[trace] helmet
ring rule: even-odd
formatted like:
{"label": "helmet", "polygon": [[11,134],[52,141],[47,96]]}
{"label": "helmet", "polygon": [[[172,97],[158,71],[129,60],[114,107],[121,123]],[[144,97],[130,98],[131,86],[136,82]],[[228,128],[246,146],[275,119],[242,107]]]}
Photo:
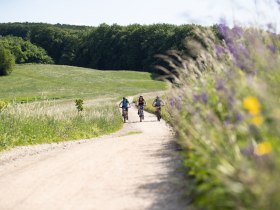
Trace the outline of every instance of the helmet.
{"label": "helmet", "polygon": [[159,99],[159,96],[156,96],[156,99]]}

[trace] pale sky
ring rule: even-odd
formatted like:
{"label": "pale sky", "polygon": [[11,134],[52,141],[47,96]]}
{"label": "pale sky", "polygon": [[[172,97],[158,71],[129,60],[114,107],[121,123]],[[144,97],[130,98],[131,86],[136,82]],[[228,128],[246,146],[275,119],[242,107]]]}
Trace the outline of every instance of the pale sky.
{"label": "pale sky", "polygon": [[102,23],[106,23],[110,25],[114,23],[125,25],[136,23],[143,24],[163,23],[180,24],[188,24],[193,23],[203,25],[211,25],[220,22],[221,19],[226,19],[229,25],[234,23],[251,24],[262,24],[271,23],[279,26],[280,17],[279,8],[274,0],[0,0],[0,22],[39,22],[57,24],[55,23],[79,25],[97,26]]}

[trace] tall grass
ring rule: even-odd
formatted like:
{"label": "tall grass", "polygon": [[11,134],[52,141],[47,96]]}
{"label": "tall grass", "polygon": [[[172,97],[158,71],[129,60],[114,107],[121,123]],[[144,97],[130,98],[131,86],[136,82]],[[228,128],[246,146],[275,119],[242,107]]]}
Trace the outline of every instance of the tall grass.
{"label": "tall grass", "polygon": [[117,107],[114,102],[102,101],[86,106],[84,111],[80,113],[76,110],[74,101],[63,102],[53,101],[43,101],[24,104],[13,104],[2,110],[0,117],[0,150],[7,149],[15,146],[64,141],[89,138],[113,132],[121,128],[123,123]]}
{"label": "tall grass", "polygon": [[183,148],[184,165],[188,176],[187,185],[187,191],[192,200],[189,209],[217,210],[238,209],[271,210],[280,209],[280,155],[280,78],[279,35],[259,29],[235,27],[231,30],[222,23],[219,27],[219,32],[224,41],[218,41],[212,30],[196,30],[197,36],[202,38],[203,44],[190,40],[189,45],[194,46],[192,56],[181,57],[176,52],[171,52],[169,57],[163,57],[178,71],[173,75],[176,86],[173,90],[173,96],[169,97],[169,112],[173,117],[172,122]]}

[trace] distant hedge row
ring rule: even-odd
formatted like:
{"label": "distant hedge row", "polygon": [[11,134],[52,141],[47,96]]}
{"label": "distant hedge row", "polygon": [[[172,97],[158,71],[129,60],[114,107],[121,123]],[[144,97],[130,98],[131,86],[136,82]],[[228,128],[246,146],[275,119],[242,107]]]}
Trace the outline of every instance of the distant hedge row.
{"label": "distant hedge row", "polygon": [[33,51],[43,48],[56,64],[62,64],[102,69],[116,69],[114,70],[125,69],[154,72],[154,66],[162,62],[154,56],[158,54],[163,54],[170,49],[174,49],[180,51],[185,51],[183,39],[194,36],[193,29],[200,26],[190,25],[183,25],[179,26],[167,24],[141,25],[136,24],[125,26],[101,24],[97,27],[62,25],[59,24],[55,25],[40,23],[2,23],[0,26],[0,36],[16,36],[28,41],[40,47]]}

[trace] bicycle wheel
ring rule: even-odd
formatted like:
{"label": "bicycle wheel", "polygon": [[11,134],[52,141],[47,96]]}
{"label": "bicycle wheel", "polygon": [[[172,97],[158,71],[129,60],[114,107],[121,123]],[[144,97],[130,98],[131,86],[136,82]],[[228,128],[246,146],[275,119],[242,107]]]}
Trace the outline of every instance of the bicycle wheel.
{"label": "bicycle wheel", "polygon": [[157,120],[160,121],[161,117],[159,113],[157,113]]}
{"label": "bicycle wheel", "polygon": [[143,119],[143,110],[140,110],[140,115],[139,113],[140,121],[141,123]]}
{"label": "bicycle wheel", "polygon": [[123,120],[125,124],[126,122],[127,118],[128,120],[127,116],[127,112],[125,110],[123,113]]}

